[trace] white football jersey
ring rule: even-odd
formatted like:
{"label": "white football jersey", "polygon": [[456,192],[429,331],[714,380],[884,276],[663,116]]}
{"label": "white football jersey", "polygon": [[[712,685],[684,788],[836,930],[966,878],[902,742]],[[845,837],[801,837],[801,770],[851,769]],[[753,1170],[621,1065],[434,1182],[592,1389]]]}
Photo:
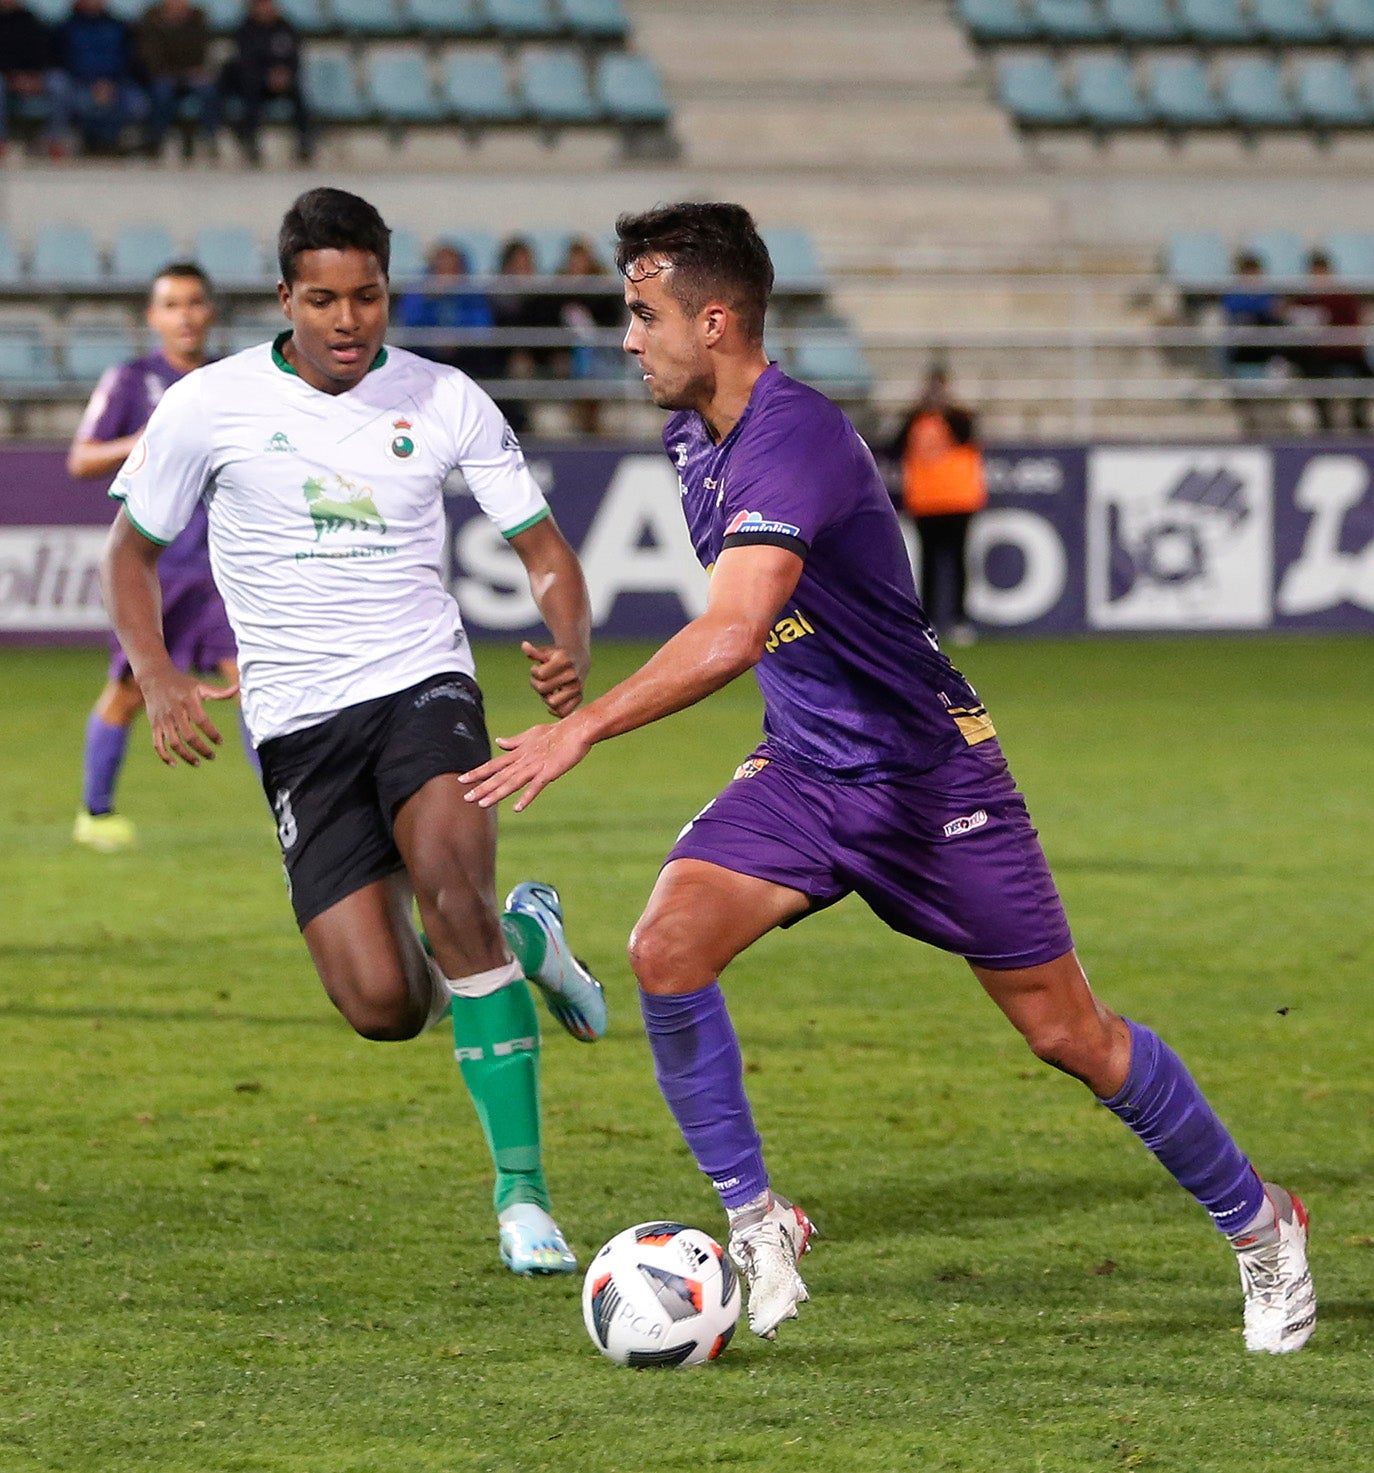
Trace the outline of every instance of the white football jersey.
{"label": "white football jersey", "polygon": [[400,690],[437,673],[475,670],[458,606],[444,584],[444,480],[457,467],[481,507],[505,536],[511,537],[548,514],[548,507],[505,420],[488,395],[461,372],[394,348],[385,349],[359,385],[336,396],[314,389],[295,373],[280,352],[283,337],[197,370],[168,388],[111,489],[141,533],[163,544],[173,541],[203,497],[207,503],[212,567],[238,642],[245,717],[255,743],[318,723],[346,708]]}

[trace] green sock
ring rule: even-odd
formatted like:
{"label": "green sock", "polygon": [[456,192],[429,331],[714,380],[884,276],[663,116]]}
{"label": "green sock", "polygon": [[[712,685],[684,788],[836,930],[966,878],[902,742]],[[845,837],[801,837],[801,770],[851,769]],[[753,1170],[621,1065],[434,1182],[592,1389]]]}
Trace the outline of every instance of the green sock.
{"label": "green sock", "polygon": [[547,938],[543,929],[533,917],[515,912],[506,912],[501,915],[500,922],[506,943],[518,961],[526,978],[533,978],[544,961],[547,949]]}
{"label": "green sock", "polygon": [[494,1201],[497,1211],[516,1203],[532,1203],[548,1210],[550,1203],[541,1164],[538,1050],[539,1034],[535,1008],[526,985],[517,981],[478,999],[454,996],[453,1017],[456,1055],[490,1150],[496,1172]]}

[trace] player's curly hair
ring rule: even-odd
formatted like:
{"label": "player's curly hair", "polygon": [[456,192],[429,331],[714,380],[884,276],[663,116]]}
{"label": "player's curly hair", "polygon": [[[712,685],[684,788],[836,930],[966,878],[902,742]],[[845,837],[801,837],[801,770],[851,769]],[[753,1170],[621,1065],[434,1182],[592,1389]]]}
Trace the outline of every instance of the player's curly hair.
{"label": "player's curly hair", "polygon": [[389,272],[391,232],[374,206],[357,195],[332,187],[319,187],[301,194],[284,216],[278,236],[278,259],[282,280],[289,286],[293,284],[297,257],[301,252],[326,249],[366,251],[376,256],[384,276]]}
{"label": "player's curly hair", "polygon": [[617,239],[616,264],[623,276],[635,262],[648,258],[670,261],[673,269],[667,280],[669,292],[688,315],[694,317],[712,297],[725,301],[737,314],[742,332],[750,342],[762,342],[766,309],[775,277],[770,256],[749,212],[738,204],[719,202],[684,202],[658,207],[640,214],[623,214],[616,220]]}

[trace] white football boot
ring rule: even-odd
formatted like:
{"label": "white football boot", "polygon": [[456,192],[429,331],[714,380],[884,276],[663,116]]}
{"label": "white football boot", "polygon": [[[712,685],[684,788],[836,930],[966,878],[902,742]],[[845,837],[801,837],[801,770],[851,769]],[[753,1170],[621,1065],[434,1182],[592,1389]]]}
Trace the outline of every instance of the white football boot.
{"label": "white football boot", "polygon": [[1264,1190],[1275,1211],[1276,1221],[1271,1227],[1230,1239],[1237,1256],[1244,1295],[1244,1339],[1248,1351],[1283,1355],[1303,1348],[1316,1325],[1316,1297],[1307,1257],[1308,1215],[1300,1199],[1277,1186],[1265,1183]]}
{"label": "white football boot", "polygon": [[784,1320],[798,1317],[798,1305],[810,1298],[797,1266],[802,1255],[809,1251],[815,1228],[805,1212],[771,1191],[761,1201],[728,1211],[730,1231],[727,1251],[747,1287],[750,1331],[763,1338],[775,1339],[778,1325]]}

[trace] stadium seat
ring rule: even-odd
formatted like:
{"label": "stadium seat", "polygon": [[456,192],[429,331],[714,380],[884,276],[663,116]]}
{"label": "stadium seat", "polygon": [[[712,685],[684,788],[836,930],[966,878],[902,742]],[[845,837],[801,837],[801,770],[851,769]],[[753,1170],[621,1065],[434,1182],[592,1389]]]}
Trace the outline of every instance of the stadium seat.
{"label": "stadium seat", "polygon": [[1310,0],[1251,0],[1251,9],[1255,24],[1264,40],[1279,44],[1313,44],[1330,40],[1330,29]]}
{"label": "stadium seat", "polygon": [[1221,92],[1224,104],[1234,120],[1244,129],[1293,127],[1299,120],[1297,111],[1289,97],[1278,65],[1267,56],[1231,58],[1222,70]]}
{"label": "stadium seat", "polygon": [[1027,126],[1061,126],[1072,125],[1081,121],[1081,111],[1068,95],[1053,60],[1047,55],[1025,57],[1000,58],[997,71],[997,87],[999,100],[1011,113],[1018,123]]}
{"label": "stadium seat", "polygon": [[1134,72],[1128,60],[1123,55],[1088,56],[1078,62],[1075,72],[1074,95],[1088,123],[1100,131],[1146,126],[1152,122],[1152,114],[1142,99]]}
{"label": "stadium seat", "polygon": [[763,230],[762,235],[771,258],[777,283],[785,287],[794,287],[798,284],[819,285],[824,281],[825,273],[810,233],[805,229],[793,227],[780,227]]}
{"label": "stadium seat", "polygon": [[866,393],[872,382],[872,374],[861,347],[856,340],[828,332],[823,336],[805,336],[797,343],[790,356],[789,372],[791,376],[822,390],[846,390],[857,393]]}
{"label": "stadium seat", "polygon": [[665,95],[658,72],[653,63],[645,57],[610,51],[598,59],[595,70],[595,92],[603,110],[615,119],[631,122],[664,123],[671,115],[671,108]]}
{"label": "stadium seat", "polygon": [[385,119],[412,122],[438,122],[443,114],[429,76],[426,56],[418,45],[372,46],[364,54],[364,93],[372,110]]}
{"label": "stadium seat", "polygon": [[1104,14],[1110,30],[1121,39],[1128,42],[1164,43],[1181,39],[1183,33],[1180,21],[1168,0],[1104,0]]}
{"label": "stadium seat", "polygon": [[200,230],[195,240],[194,257],[216,284],[231,281],[261,281],[267,274],[261,248],[248,227],[207,227]]}
{"label": "stadium seat", "polygon": [[136,356],[138,350],[134,335],[127,325],[110,321],[92,321],[68,326],[63,347],[64,377],[80,382],[93,382],[109,369]]}
{"label": "stadium seat", "polygon": [[439,36],[464,36],[480,34],[485,28],[486,21],[478,0],[405,0],[408,16],[415,29],[428,35]]}
{"label": "stadium seat", "polygon": [[8,385],[29,384],[54,381],[57,377],[51,350],[41,326],[37,323],[28,324],[0,320],[0,381]]}
{"label": "stadium seat", "polygon": [[1266,275],[1276,277],[1301,277],[1307,275],[1309,250],[1303,240],[1291,230],[1273,229],[1252,234],[1245,242],[1245,249],[1258,258]]}
{"label": "stadium seat", "polygon": [[19,253],[12,238],[7,230],[0,226],[0,284],[10,285],[19,283],[23,277],[22,265]]}
{"label": "stadium seat", "polygon": [[411,29],[409,20],[395,0],[330,0],[330,8],[337,27],[345,32],[362,37],[400,35]]}
{"label": "stadium seat", "polygon": [[391,232],[389,275],[393,281],[422,276],[426,269],[425,255],[418,235],[413,230],[398,227]]}
{"label": "stadium seat", "polygon": [[1326,16],[1330,29],[1339,40],[1351,44],[1374,44],[1374,0],[1326,0]]}
{"label": "stadium seat", "polygon": [[1301,116],[1314,127],[1361,127],[1374,123],[1374,109],[1358,85],[1354,69],[1343,60],[1335,58],[1305,58],[1296,64],[1294,88],[1297,108]]}
{"label": "stadium seat", "polygon": [[546,37],[558,34],[562,28],[562,18],[554,10],[550,0],[484,0],[488,24],[500,34],[523,38]]}
{"label": "stadium seat", "polygon": [[495,236],[489,231],[471,229],[445,233],[442,239],[445,243],[451,243],[461,249],[468,263],[469,271],[475,275],[489,275],[497,272],[500,246]]}
{"label": "stadium seat", "polygon": [[1233,272],[1231,253],[1221,235],[1211,231],[1179,231],[1172,234],[1166,243],[1164,268],[1167,278],[1176,284],[1185,287],[1202,283],[1209,283],[1232,276]]}
{"label": "stadium seat", "polygon": [[499,122],[515,120],[522,116],[522,108],[512,90],[502,54],[494,48],[469,48],[449,52],[443,59],[441,67],[441,94],[445,105],[453,116],[464,122]]}
{"label": "stadium seat", "polygon": [[1154,61],[1150,69],[1146,93],[1148,101],[1164,123],[1175,128],[1217,127],[1226,123],[1228,116],[1214,93],[1206,68],[1199,57],[1165,57]]}
{"label": "stadium seat", "polygon": [[103,274],[99,254],[90,231],[83,226],[42,226],[35,235],[30,274],[35,280],[49,282],[90,283],[98,281]]}
{"label": "stadium seat", "polygon": [[958,18],[976,41],[992,44],[1030,41],[1038,38],[1039,30],[1026,8],[1017,0],[956,0],[955,10]]}
{"label": "stadium seat", "polygon": [[1040,35],[1048,40],[1081,43],[1101,42],[1109,39],[1110,31],[1103,13],[1094,0],[1030,0],[1031,17]]}
{"label": "stadium seat", "polygon": [[116,234],[111,259],[111,275],[118,279],[151,282],[157,272],[174,259],[176,252],[170,233],[162,227],[153,225],[123,226]]}
{"label": "stadium seat", "polygon": [[1374,282],[1374,235],[1362,232],[1333,232],[1326,236],[1322,244],[1331,262],[1333,273],[1343,278]]}
{"label": "stadium seat", "polygon": [[629,22],[621,0],[557,0],[566,27],[576,38],[601,41],[623,41],[629,34]]}
{"label": "stadium seat", "polygon": [[71,0],[28,0],[29,7],[40,20],[49,25],[56,25],[62,23],[70,16],[72,8]]}
{"label": "stadium seat", "polygon": [[220,32],[229,32],[235,30],[243,19],[245,7],[240,0],[198,0],[198,4],[204,13],[211,28]]}
{"label": "stadium seat", "polygon": [[1246,43],[1255,39],[1255,31],[1241,7],[1240,0],[1176,0],[1183,31],[1186,36],[1204,45],[1217,45]]}
{"label": "stadium seat", "polygon": [[221,339],[227,352],[236,353],[261,344],[273,341],[288,325],[280,315],[250,314],[242,316],[235,315]]}
{"label": "stadium seat", "polygon": [[304,90],[311,107],[320,119],[335,122],[356,122],[368,116],[369,105],[359,89],[351,56],[344,51],[308,47],[303,52],[302,69]]}
{"label": "stadium seat", "polygon": [[555,274],[564,258],[572,233],[566,229],[555,227],[533,227],[523,229],[518,233],[530,244],[535,260],[536,270],[543,274]]}
{"label": "stadium seat", "polygon": [[277,0],[277,8],[304,36],[311,37],[329,33],[333,28],[333,23],[325,9],[322,0]]}
{"label": "stadium seat", "polygon": [[600,109],[589,88],[586,69],[580,54],[569,49],[526,54],[522,59],[520,70],[520,85],[527,108],[538,121],[552,123],[577,123],[593,121],[599,116]]}

